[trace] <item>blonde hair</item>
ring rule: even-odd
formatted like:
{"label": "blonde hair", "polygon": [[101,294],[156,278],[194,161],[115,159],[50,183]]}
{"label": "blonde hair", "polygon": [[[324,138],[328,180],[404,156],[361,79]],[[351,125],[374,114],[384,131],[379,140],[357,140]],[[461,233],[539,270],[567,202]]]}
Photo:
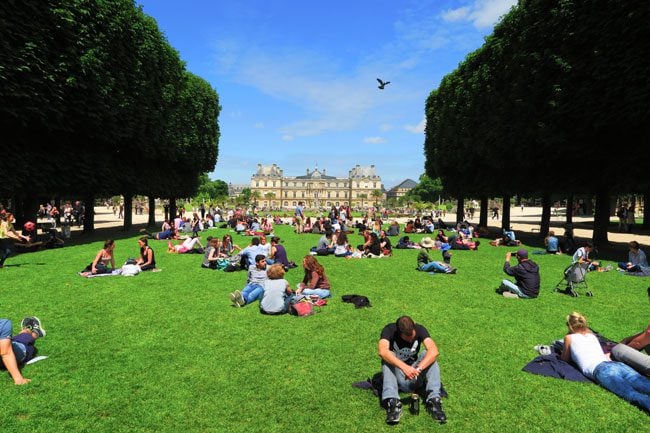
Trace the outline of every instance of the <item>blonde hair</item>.
{"label": "blonde hair", "polygon": [[570,330],[574,332],[583,330],[588,329],[587,317],[578,312],[574,311],[566,317],[567,325],[569,326]]}
{"label": "blonde hair", "polygon": [[267,275],[269,279],[274,280],[282,279],[285,274],[285,270],[281,264],[272,264],[267,271]]}

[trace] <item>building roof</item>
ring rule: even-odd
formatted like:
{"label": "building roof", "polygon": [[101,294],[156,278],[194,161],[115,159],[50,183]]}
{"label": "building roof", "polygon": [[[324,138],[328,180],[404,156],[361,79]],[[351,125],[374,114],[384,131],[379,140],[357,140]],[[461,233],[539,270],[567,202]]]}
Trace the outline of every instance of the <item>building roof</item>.
{"label": "building roof", "polygon": [[399,189],[412,189],[416,187],[417,186],[417,182],[416,182],[411,179],[405,179],[404,181],[389,190],[391,191]]}

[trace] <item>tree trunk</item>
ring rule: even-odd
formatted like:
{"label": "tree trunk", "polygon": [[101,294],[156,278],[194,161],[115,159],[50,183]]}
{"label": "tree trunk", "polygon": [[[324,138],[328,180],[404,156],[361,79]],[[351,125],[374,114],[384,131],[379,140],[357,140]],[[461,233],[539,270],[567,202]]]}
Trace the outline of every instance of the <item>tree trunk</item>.
{"label": "tree trunk", "polygon": [[148,227],[153,227],[156,225],[155,216],[155,197],[151,196],[148,196],[148,206],[149,210],[148,215]]}
{"label": "tree trunk", "polygon": [[124,219],[123,230],[126,231],[130,230],[132,227],[132,215],[133,199],[133,195],[131,192],[123,193],[124,201]]}
{"label": "tree trunk", "polygon": [[542,196],[542,215],[540,229],[540,237],[546,237],[550,228],[551,208],[552,204],[551,202],[551,198],[549,193],[544,193]]}
{"label": "tree trunk", "polygon": [[462,197],[457,199],[456,219],[456,223],[461,223],[464,219],[464,198]]}
{"label": "tree trunk", "polygon": [[176,218],[177,214],[176,199],[174,198],[170,198],[169,201],[169,219],[170,223]]}
{"label": "tree trunk", "polygon": [[596,195],[596,203],[594,217],[593,235],[592,239],[595,246],[605,246],[608,242],[608,232],[610,217],[610,213],[609,190],[605,187],[601,186]]}
{"label": "tree trunk", "polygon": [[572,224],[573,220],[573,205],[574,197],[575,196],[571,195],[567,197],[566,206],[566,223],[568,224]]}
{"label": "tree trunk", "polygon": [[94,196],[88,196],[84,198],[84,215],[83,234],[88,234],[94,232]]}
{"label": "tree trunk", "polygon": [[510,203],[510,195],[508,194],[503,196],[502,217],[502,229],[505,230],[510,230],[510,212],[511,208]]}
{"label": "tree trunk", "polygon": [[480,207],[479,226],[482,227],[487,228],[488,222],[488,211],[489,201],[488,197],[484,196],[480,198]]}

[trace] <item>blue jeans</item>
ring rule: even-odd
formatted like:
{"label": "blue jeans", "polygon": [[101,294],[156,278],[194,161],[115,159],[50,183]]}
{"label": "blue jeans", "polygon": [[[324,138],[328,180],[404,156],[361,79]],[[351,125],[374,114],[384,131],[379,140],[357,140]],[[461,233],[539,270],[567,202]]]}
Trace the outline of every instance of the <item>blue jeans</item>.
{"label": "blue jeans", "polygon": [[0,339],[9,339],[12,335],[12,324],[11,320],[7,319],[0,319]]}
{"label": "blue jeans", "polygon": [[627,262],[619,262],[618,265],[619,268],[626,271],[631,272],[639,272],[642,270],[641,269],[638,265],[634,265],[628,269],[627,264]]}
{"label": "blue jeans", "polygon": [[6,259],[8,258],[12,251],[13,245],[13,240],[9,238],[2,238],[4,239],[0,239],[0,266],[3,266]]}
{"label": "blue jeans", "polygon": [[448,270],[448,268],[436,262],[430,262],[419,267],[420,271],[429,272],[435,272],[446,273]]}
{"label": "blue jeans", "polygon": [[503,280],[500,289],[509,291],[510,292],[517,294],[520,298],[529,298],[529,296],[525,295],[517,285],[509,280]]}
{"label": "blue jeans", "polygon": [[246,303],[249,304],[253,302],[262,298],[264,291],[264,287],[258,284],[247,284],[242,291],[242,296]]}
{"label": "blue jeans", "polygon": [[650,413],[650,379],[643,376],[627,365],[620,362],[612,362],[606,361],[599,364],[594,370],[593,374],[595,381],[608,390],[620,397],[640,407]]}
{"label": "blue jeans", "polygon": [[24,344],[20,343],[21,342],[12,341],[12,349],[16,360],[19,364],[23,362],[23,361],[27,355],[27,350]]}
{"label": "blue jeans", "polygon": [[[440,397],[441,382],[440,379],[440,369],[437,361],[430,366],[420,375],[416,379],[408,380],[401,369],[382,361],[383,384],[382,393],[382,401],[391,398],[399,399],[399,392],[414,392],[426,384],[426,400],[436,397]],[[417,360],[412,366],[416,367],[426,354],[426,350],[422,350]]]}
{"label": "blue jeans", "polygon": [[320,297],[321,298],[326,298],[331,297],[331,293],[330,290],[326,289],[311,289],[307,288],[300,292],[304,295],[316,295]]}

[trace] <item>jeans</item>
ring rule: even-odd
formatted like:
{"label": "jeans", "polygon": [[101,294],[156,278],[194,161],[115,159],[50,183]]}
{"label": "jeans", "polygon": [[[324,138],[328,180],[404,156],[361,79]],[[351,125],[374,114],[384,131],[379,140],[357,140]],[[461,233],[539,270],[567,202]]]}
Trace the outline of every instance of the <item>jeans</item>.
{"label": "jeans", "polygon": [[13,244],[13,240],[9,238],[4,238],[0,239],[0,266],[3,266],[6,259],[8,258],[12,251]]}
{"label": "jeans", "polygon": [[436,262],[430,262],[419,267],[420,271],[429,272],[435,272],[446,273],[448,270],[448,268]]}
{"label": "jeans", "polygon": [[619,268],[626,271],[631,272],[640,272],[641,270],[640,266],[638,265],[633,265],[632,267],[628,268],[627,266],[627,262],[619,262],[618,265]]}
{"label": "jeans", "polygon": [[313,289],[305,288],[301,293],[304,295],[316,295],[320,297],[321,298],[326,298],[331,297],[331,293],[330,290],[326,289]]}
{"label": "jeans", "polygon": [[[436,397],[440,397],[441,382],[440,379],[440,369],[437,361],[431,365],[420,375],[416,379],[408,380],[401,369],[382,361],[383,384],[382,393],[382,401],[391,398],[399,399],[399,392],[415,392],[425,384],[426,386],[426,401]],[[422,350],[416,362],[412,365],[416,368],[425,355],[427,350]]]}
{"label": "jeans", "polygon": [[510,292],[517,294],[520,298],[529,298],[529,296],[525,295],[518,286],[509,280],[503,280],[500,289],[509,291]]}
{"label": "jeans", "polygon": [[612,362],[606,361],[599,364],[594,370],[593,374],[595,381],[608,390],[620,397],[640,407],[650,413],[650,379],[643,376],[627,365],[620,362]]}
{"label": "jeans", "polygon": [[19,364],[23,362],[23,361],[27,355],[27,350],[24,344],[20,343],[21,342],[12,341],[12,349],[16,360]]}
{"label": "jeans", "polygon": [[242,296],[246,303],[249,304],[253,302],[262,298],[264,291],[264,287],[258,284],[247,284],[242,291]]}
{"label": "jeans", "polygon": [[0,319],[0,339],[9,339],[12,335],[12,324],[11,320],[7,319]]}

